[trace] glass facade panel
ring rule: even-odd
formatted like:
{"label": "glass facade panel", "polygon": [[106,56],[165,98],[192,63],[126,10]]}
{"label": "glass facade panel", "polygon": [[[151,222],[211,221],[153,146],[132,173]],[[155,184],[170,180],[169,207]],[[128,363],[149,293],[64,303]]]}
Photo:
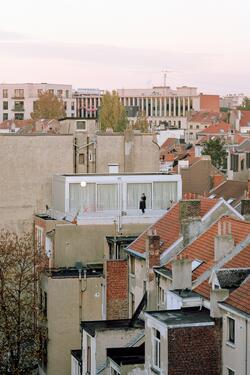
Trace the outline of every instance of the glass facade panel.
{"label": "glass facade panel", "polygon": [[117,209],[118,207],[118,188],[117,184],[101,184],[97,185],[97,210],[110,210]]}
{"label": "glass facade panel", "polygon": [[130,209],[139,209],[139,204],[142,193],[144,193],[146,197],[146,209],[151,209],[152,207],[152,184],[150,183],[128,183],[127,186],[127,208]]}
{"label": "glass facade panel", "polygon": [[177,183],[175,182],[154,182],[153,185],[153,208],[156,209],[167,209],[171,206],[171,201],[174,202],[177,200]]}

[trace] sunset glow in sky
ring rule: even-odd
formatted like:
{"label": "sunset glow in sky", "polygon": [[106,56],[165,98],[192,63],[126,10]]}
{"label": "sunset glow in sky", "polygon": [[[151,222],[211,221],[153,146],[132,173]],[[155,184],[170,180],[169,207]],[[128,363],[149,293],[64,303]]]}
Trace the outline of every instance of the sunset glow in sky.
{"label": "sunset glow in sky", "polygon": [[184,85],[196,86],[201,91],[220,93],[250,93],[250,28],[249,24],[250,8],[250,0],[187,0],[153,0],[49,0],[38,1],[34,0],[14,0],[1,3],[0,42],[0,81],[8,83],[21,82],[35,82],[68,83],[75,87],[98,87],[103,89],[118,88],[149,87],[163,84],[162,69],[170,69],[166,84],[173,87]]}

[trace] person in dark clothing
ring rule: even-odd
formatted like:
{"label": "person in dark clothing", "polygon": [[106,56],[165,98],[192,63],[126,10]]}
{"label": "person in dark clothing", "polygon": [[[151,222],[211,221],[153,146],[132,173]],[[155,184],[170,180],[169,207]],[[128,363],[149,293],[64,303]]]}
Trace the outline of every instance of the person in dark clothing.
{"label": "person in dark clothing", "polygon": [[143,214],[145,213],[146,205],[146,197],[144,193],[142,193],[142,195],[140,199],[139,209],[143,210],[142,211],[142,215]]}

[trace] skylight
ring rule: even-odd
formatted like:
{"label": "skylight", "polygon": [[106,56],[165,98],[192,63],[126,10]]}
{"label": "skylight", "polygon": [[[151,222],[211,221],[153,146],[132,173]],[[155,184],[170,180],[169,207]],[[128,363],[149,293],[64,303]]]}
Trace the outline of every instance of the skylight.
{"label": "skylight", "polygon": [[203,262],[203,261],[196,259],[193,261],[192,262],[192,272],[200,266]]}

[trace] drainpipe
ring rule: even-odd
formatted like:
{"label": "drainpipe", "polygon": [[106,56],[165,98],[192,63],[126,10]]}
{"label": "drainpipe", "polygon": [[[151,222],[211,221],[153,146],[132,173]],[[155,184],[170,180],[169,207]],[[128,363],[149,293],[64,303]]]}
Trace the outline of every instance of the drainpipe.
{"label": "drainpipe", "polygon": [[248,375],[248,321],[246,318],[246,343],[245,348],[246,346],[245,361],[245,374]]}
{"label": "drainpipe", "polygon": [[77,143],[77,138],[74,138],[74,146],[73,144],[74,150],[74,173],[78,173],[76,172],[77,166],[77,146],[78,148]]}
{"label": "drainpipe", "polygon": [[82,309],[83,311],[82,305],[82,301],[83,293],[86,291],[87,287],[87,269],[85,268],[83,269],[84,273],[84,280],[85,284],[83,289],[82,280],[82,269],[80,269],[78,270],[79,274],[79,328],[81,323],[82,319]]}

